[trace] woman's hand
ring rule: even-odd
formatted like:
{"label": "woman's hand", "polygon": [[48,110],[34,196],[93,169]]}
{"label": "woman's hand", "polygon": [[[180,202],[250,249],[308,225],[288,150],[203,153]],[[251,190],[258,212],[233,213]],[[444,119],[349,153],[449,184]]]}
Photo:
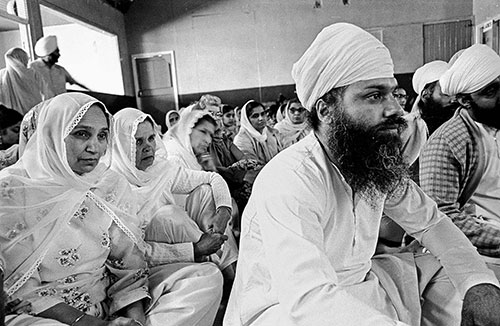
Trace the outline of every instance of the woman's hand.
{"label": "woman's hand", "polygon": [[254,159],[243,159],[241,160],[240,160],[231,165],[229,168],[234,168],[244,170],[253,170],[257,169],[263,165],[258,161]]}
{"label": "woman's hand", "polygon": [[[141,326],[141,323],[131,318],[121,317],[119,317],[107,323],[106,326]],[[143,323],[142,326],[145,326]]]}
{"label": "woman's hand", "polygon": [[30,313],[32,308],[30,302],[26,301],[22,301],[19,299],[15,299],[15,300],[8,302],[5,307],[5,313],[6,315],[13,314],[17,314]]}
{"label": "woman's hand", "polygon": [[135,322],[130,326],[144,326],[145,322],[145,316],[144,312],[143,301],[141,300],[142,301],[137,301],[127,306],[125,315],[130,319],[131,319]]}
{"label": "woman's hand", "polygon": [[209,229],[213,232],[221,234],[224,234],[226,228],[228,223],[231,218],[231,208],[224,206],[222,206],[217,209],[215,214],[212,219],[212,223],[209,227]]}
{"label": "woman's hand", "polygon": [[202,257],[210,255],[217,252],[221,247],[225,240],[226,241],[228,237],[225,235],[217,233],[204,233],[198,242],[194,244],[194,253],[195,261],[199,261]]}

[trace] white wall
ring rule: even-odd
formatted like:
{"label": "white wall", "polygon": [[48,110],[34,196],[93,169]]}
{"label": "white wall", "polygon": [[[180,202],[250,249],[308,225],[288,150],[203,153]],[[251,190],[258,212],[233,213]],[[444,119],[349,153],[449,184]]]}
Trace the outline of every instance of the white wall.
{"label": "white wall", "polygon": [[338,21],[352,22],[366,28],[382,28],[384,42],[393,54],[396,73],[410,73],[423,64],[423,37],[422,27],[425,23],[472,18],[472,0],[351,0],[350,6],[343,6],[341,0],[323,0],[323,9],[313,9],[314,0],[230,0],[208,1],[204,0],[180,1],[149,0],[134,2],[125,17],[129,52],[135,54],[174,50],[177,64],[179,94],[199,93],[206,91],[237,89],[293,84],[290,74],[292,65],[300,56],[323,27]]}
{"label": "white wall", "polygon": [[492,19],[499,19],[500,15],[500,2],[497,0],[473,0],[473,12],[475,17],[475,21],[476,25],[480,25]]}

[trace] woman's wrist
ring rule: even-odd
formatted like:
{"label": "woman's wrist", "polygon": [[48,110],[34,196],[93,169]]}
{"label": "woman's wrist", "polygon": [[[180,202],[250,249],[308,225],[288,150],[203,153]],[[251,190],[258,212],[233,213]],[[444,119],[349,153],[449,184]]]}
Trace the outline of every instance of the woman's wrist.
{"label": "woman's wrist", "polygon": [[72,326],[77,326],[80,321],[86,316],[86,313],[83,313],[81,314],[75,318],[73,322],[69,325]]}
{"label": "woman's wrist", "polygon": [[135,319],[133,319],[134,323],[135,323],[139,326],[144,326],[144,324],[139,321]]}

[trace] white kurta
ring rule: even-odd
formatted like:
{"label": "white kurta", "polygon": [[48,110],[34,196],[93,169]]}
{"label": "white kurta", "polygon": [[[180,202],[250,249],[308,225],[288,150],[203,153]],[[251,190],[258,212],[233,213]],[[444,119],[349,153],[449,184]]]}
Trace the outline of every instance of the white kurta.
{"label": "white kurta", "polygon": [[[239,260],[236,278],[224,322],[227,325],[395,325],[395,309],[390,303],[375,274],[371,272],[372,265],[371,260],[375,250],[382,211],[402,225],[406,231],[420,240],[438,257],[462,296],[471,285],[482,283],[498,284],[495,278],[481,262],[474,249],[460,231],[445,217],[439,212],[435,204],[413,183],[398,197],[386,201],[382,198],[378,207],[372,208],[362,199],[353,196],[351,190],[335,166],[328,161],[314,134],[310,135],[281,153],[268,163],[256,180],[251,198],[243,215]],[[438,232],[446,231],[446,236],[437,236]],[[442,241],[448,242],[452,248],[448,248]]]}

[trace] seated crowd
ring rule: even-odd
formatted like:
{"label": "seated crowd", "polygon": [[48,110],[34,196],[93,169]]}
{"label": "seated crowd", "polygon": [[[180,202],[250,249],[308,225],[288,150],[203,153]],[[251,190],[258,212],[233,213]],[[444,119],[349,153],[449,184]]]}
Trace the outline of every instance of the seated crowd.
{"label": "seated crowd", "polygon": [[355,25],[340,22],[324,28],[292,69],[297,97],[264,104],[252,99],[237,108],[208,93],[187,107],[165,113],[166,134],[151,116],[135,108],[122,108],[112,116],[102,102],[86,94],[75,92],[49,96],[41,76],[28,67],[28,56],[18,47],[5,53],[7,67],[0,71],[0,249],[0,278],[4,294],[0,302],[0,326],[105,325],[113,326],[180,325],[367,325],[496,325],[500,323],[500,144],[500,57],[486,45],[474,45],[457,53],[449,62],[435,61],[416,69],[412,82],[417,98],[409,102],[406,91],[397,85],[389,50],[373,36]]}

